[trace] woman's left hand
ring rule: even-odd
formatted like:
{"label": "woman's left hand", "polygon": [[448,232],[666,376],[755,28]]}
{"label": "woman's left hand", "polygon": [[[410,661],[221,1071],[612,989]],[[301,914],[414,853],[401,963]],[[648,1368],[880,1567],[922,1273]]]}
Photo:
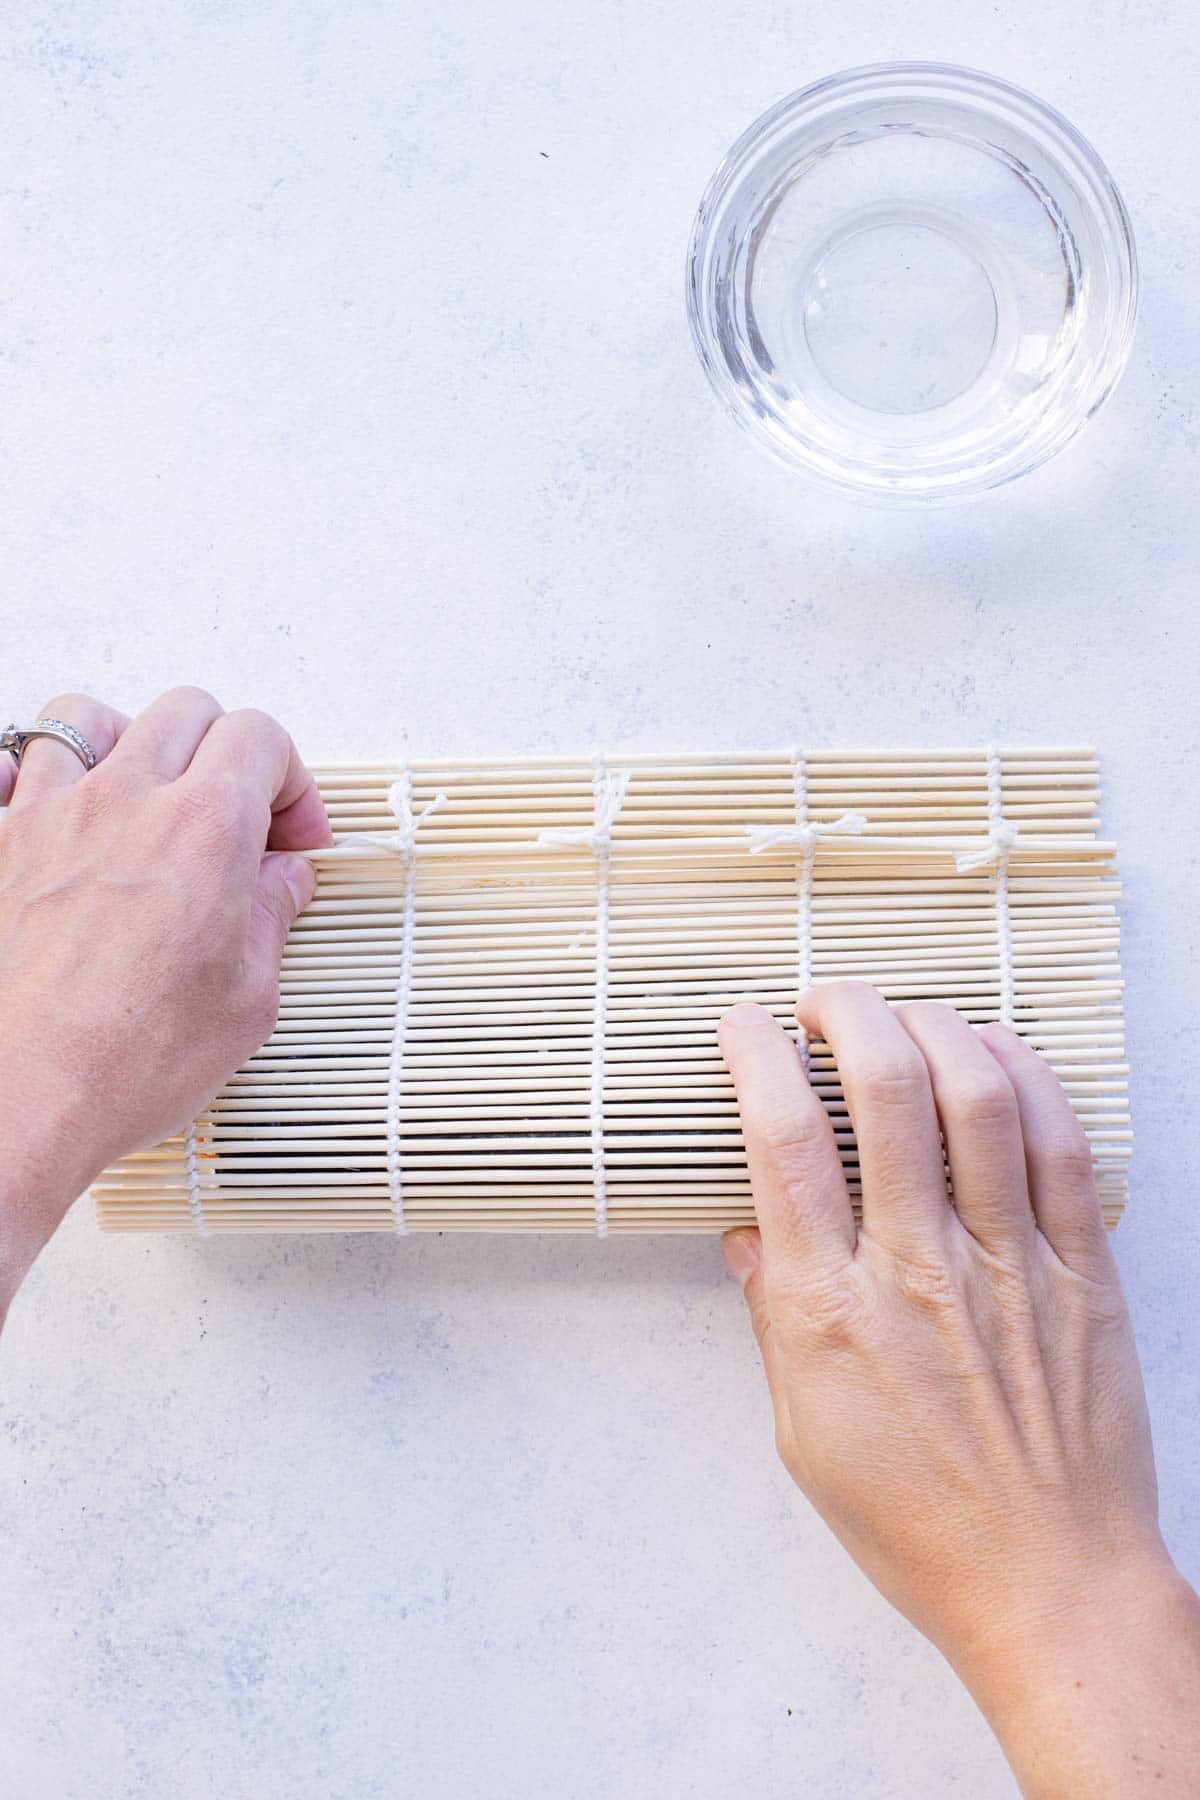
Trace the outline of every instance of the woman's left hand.
{"label": "woman's left hand", "polygon": [[287,732],[267,714],[250,710],[225,713],[211,694],[182,687],[164,695],[132,721],[85,695],[53,700],[44,713],[72,725],[95,749],[98,764],[90,772],[64,743],[45,738],[29,743],[19,773],[11,758],[0,755],[0,896],[0,1031],[8,1050],[0,1101],[0,1316],[18,1282],[73,1200],[111,1160],[180,1131],[275,1027],[282,950],[294,918],[313,895],[314,870],[291,851],[328,845],[333,838],[321,799]]}

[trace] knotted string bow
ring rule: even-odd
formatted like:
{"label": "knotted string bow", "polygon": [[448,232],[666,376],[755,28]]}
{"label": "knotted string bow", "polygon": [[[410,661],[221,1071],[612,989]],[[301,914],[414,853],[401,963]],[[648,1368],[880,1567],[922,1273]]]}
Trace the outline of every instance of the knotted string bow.
{"label": "knotted string bow", "polygon": [[751,854],[758,854],[773,847],[796,846],[806,858],[812,855],[819,841],[826,838],[861,835],[867,828],[868,818],[859,812],[847,812],[828,824],[794,824],[783,826],[746,826],[746,834],[750,841]]}
{"label": "knotted string bow", "polygon": [[967,873],[987,867],[1006,858],[1018,841],[1019,833],[1017,826],[1009,821],[1002,820],[995,825],[981,846],[955,855],[955,861],[958,872]]}
{"label": "knotted string bow", "polygon": [[536,841],[541,847],[578,846],[589,849],[598,857],[610,847],[613,825],[623,805],[631,774],[626,770],[611,770],[599,775],[596,782],[593,823],[589,826],[549,828],[540,832]]}

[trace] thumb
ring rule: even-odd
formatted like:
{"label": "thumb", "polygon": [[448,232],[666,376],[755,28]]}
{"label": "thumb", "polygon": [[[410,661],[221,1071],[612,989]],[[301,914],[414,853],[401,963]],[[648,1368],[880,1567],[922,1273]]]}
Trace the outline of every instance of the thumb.
{"label": "thumb", "polygon": [[786,1376],[778,1337],[773,1331],[763,1275],[762,1241],[758,1229],[741,1228],[726,1233],[722,1239],[722,1251],[727,1265],[742,1286],[767,1381],[776,1424],[776,1444],[782,1459],[787,1463],[791,1454],[792,1434],[786,1387]]}
{"label": "thumb", "polygon": [[769,1340],[769,1319],[763,1280],[761,1235],[757,1229],[742,1228],[729,1231],[722,1237],[721,1248],[728,1268],[741,1285],[751,1317],[751,1323],[765,1361],[767,1353],[765,1340]]}
{"label": "thumb", "polygon": [[252,968],[277,974],[288,935],[298,915],[312,898],[316,883],[316,874],[311,864],[300,857],[286,852],[268,852],[263,856],[252,900],[247,943],[247,958]]}

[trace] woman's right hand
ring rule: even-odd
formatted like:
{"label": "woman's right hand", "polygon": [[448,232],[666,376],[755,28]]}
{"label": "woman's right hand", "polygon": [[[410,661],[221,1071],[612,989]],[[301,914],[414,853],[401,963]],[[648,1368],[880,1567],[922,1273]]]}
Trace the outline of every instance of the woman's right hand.
{"label": "woman's right hand", "polygon": [[992,1720],[1027,1794],[1095,1800],[1110,1795],[1194,1796],[1200,1776],[1200,1604],[1175,1571],[1158,1532],[1155,1475],[1142,1384],[1130,1325],[1101,1215],[1087,1142],[1054,1073],[1017,1035],[997,1025],[977,1032],[948,1007],[922,1003],[894,1011],[869,987],[845,982],[814,989],[799,1000],[799,1022],[834,1049],[861,1157],[862,1226],[856,1226],[832,1130],[791,1041],[761,1007],[739,1006],[722,1021],[721,1042],[738,1094],[760,1229],[728,1234],[725,1255],[744,1286],[774,1405],[777,1447],[794,1478],[876,1586],[944,1651]]}

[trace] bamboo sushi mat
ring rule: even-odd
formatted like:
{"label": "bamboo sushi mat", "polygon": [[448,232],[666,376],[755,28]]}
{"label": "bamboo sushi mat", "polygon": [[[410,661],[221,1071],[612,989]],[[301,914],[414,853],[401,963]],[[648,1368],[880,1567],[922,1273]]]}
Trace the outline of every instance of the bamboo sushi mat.
{"label": "bamboo sushi mat", "polygon": [[[794,995],[812,982],[861,977],[896,1002],[926,997],[951,1003],[971,1021],[1008,1020],[1057,1070],[1091,1142],[1107,1222],[1114,1225],[1125,1202],[1129,1133],[1113,845],[1097,837],[1098,763],[1087,749],[652,756],[326,767],[316,771],[339,847],[314,854],[320,886],[286,947],[277,1029],[184,1135],[118,1163],[94,1188],[100,1225],[108,1229],[200,1232],[443,1231],[710,1232],[753,1220],[751,1198],[733,1091],[717,1049],[717,1019],[738,998],[758,999],[794,1034]],[[798,1040],[798,1050],[831,1117],[852,1193],[858,1191],[857,1153],[829,1047]]]}

